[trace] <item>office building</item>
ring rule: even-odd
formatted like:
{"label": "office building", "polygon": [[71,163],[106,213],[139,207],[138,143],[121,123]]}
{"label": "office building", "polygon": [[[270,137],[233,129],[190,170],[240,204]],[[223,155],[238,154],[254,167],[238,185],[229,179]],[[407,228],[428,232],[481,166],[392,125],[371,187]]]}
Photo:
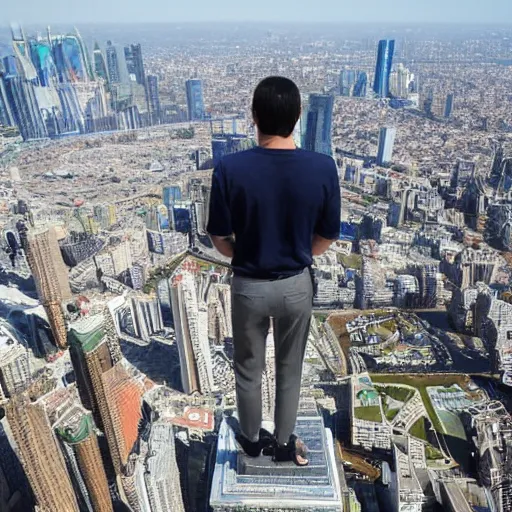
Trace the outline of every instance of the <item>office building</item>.
{"label": "office building", "polygon": [[393,150],[396,134],[396,128],[392,127],[383,127],[380,131],[379,137],[379,141],[377,157],[377,165],[381,166],[392,162]]}
{"label": "office building", "polygon": [[163,189],[163,204],[166,205],[170,211],[175,202],[181,200],[181,188],[178,186],[164,186]]}
{"label": "office building", "polygon": [[33,83],[19,76],[3,80],[7,102],[10,105],[13,119],[20,132],[21,136],[25,140],[39,139],[48,137],[48,130],[40,111],[36,95],[35,88]]}
{"label": "office building", "polygon": [[120,64],[117,49],[112,43],[111,41],[108,41],[106,50],[107,64],[107,68],[109,79],[110,84],[119,84],[121,81]]}
{"label": "office building", "polygon": [[81,510],[87,510],[87,512],[113,512],[113,507],[104,465],[98,443],[95,426],[90,412],[80,406],[75,388],[69,387],[64,389],[58,389],[53,393],[44,397],[45,407],[62,448],[63,453]]}
{"label": "office building", "polygon": [[233,134],[212,135],[212,145],[213,165],[216,166],[224,156],[230,154],[249,149],[255,145],[254,140],[249,138],[245,135]]}
{"label": "office building", "polygon": [[353,88],[356,81],[356,71],[348,69],[344,69],[340,72],[339,81],[339,92],[341,96],[352,96]]}
{"label": "office building", "polygon": [[266,512],[290,510],[290,511],[341,512],[342,506],[340,484],[334,453],[334,445],[331,431],[325,428],[322,417],[317,414],[314,399],[310,407],[300,408],[295,431],[309,448],[309,465],[298,470],[293,464],[276,464],[267,458],[252,459],[238,452],[234,432],[225,419],[221,424],[218,437],[217,456],[211,489],[210,504],[214,512],[243,509],[248,512]]}
{"label": "office building", "polygon": [[306,128],[305,139],[303,147],[307,150],[322,153],[328,155],[332,155],[332,145],[331,140],[332,122],[334,98],[329,95],[311,94],[308,101]]}
{"label": "office building", "polygon": [[190,393],[197,391],[205,394],[213,391],[214,385],[212,357],[208,337],[208,309],[202,297],[198,295],[194,273],[185,271],[174,279],[171,289],[171,301],[176,337],[179,353],[182,385],[185,392]]}
{"label": "office building", "polygon": [[205,117],[205,112],[203,96],[203,84],[202,80],[195,79],[191,79],[186,81],[186,89],[187,101],[189,120],[194,121],[203,120]]}
{"label": "office building", "polygon": [[38,510],[45,511],[55,511],[78,512],[79,509],[72,483],[68,472],[64,458],[52,428],[44,406],[37,401],[33,402],[27,390],[12,397],[6,406],[6,416],[26,474],[33,492]]}
{"label": "office building", "polygon": [[17,392],[25,388],[31,377],[32,353],[19,342],[18,335],[13,328],[6,320],[0,319],[0,403],[5,399],[13,395]]}
{"label": "office building", "polygon": [[412,83],[414,79],[414,75],[401,63],[399,63],[395,71],[391,72],[390,79],[389,92],[393,97],[407,99],[409,95],[411,83]]}
{"label": "office building", "polygon": [[395,40],[381,40],[378,45],[378,49],[373,91],[380,97],[384,98],[388,97],[390,90],[390,77],[395,46]]}
{"label": "office building", "polygon": [[94,66],[94,70],[97,77],[102,79],[108,83],[108,74],[107,67],[104,55],[97,42],[96,41],[93,52]]}
{"label": "office building", "polygon": [[5,84],[5,77],[0,72],[0,126],[15,126],[15,119],[7,96],[7,92]]}
{"label": "office building", "polygon": [[146,86],[146,81],[141,45],[139,44],[134,44],[125,47],[124,51],[127,69],[129,75],[131,80],[141,85]]}
{"label": "office building", "polygon": [[174,431],[172,423],[162,422],[156,422],[151,427],[148,446],[148,456],[146,457],[144,479],[151,512],[185,512],[182,495],[179,470],[176,460]]}
{"label": "office building", "polygon": [[38,296],[46,311],[56,345],[60,348],[66,347],[66,327],[61,302],[72,299],[72,295],[69,283],[68,272],[62,257],[57,239],[55,228],[51,227],[46,229],[29,233],[26,253],[29,266],[35,281]]}
{"label": "office building", "polygon": [[357,77],[356,83],[354,84],[353,91],[353,97],[366,97],[367,91],[368,77],[367,72],[359,71]]}
{"label": "office building", "polygon": [[94,79],[94,75],[86,47],[78,31],[75,29],[75,34],[57,35],[52,35],[48,29],[48,40],[51,44],[53,59],[56,67],[58,80],[62,83],[69,82],[87,82]]}
{"label": "office building", "polygon": [[147,92],[150,116],[153,124],[157,124],[160,122],[161,112],[160,100],[158,84],[158,77],[153,75],[148,75],[147,80]]}

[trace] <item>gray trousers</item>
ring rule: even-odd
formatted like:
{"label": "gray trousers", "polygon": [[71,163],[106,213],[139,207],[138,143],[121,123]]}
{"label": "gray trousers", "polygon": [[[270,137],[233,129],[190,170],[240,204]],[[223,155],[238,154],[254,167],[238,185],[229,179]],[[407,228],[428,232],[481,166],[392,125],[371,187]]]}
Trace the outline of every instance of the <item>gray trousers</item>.
{"label": "gray trousers", "polygon": [[269,331],[271,316],[274,323],[275,357],[276,376],[275,433],[280,443],[287,443],[295,427],[301,383],[303,361],[311,321],[313,297],[313,285],[309,271],[306,267],[303,273],[288,278],[275,280],[263,280],[234,276],[232,284],[232,317],[234,344],[234,360],[239,421],[242,434],[251,441],[257,441],[262,420],[262,373],[265,368],[266,339]]}

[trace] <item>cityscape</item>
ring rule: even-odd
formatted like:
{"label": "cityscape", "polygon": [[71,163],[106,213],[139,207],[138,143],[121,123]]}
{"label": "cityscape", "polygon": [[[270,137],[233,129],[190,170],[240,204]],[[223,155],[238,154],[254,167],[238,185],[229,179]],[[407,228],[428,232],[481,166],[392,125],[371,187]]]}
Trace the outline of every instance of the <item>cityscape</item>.
{"label": "cityscape", "polygon": [[[71,25],[5,25],[0,28],[0,512],[512,512],[512,25],[218,23],[204,24],[96,24]],[[302,112],[293,134],[297,147],[333,157],[342,191],[340,238],[314,260],[315,293],[296,430],[309,448],[308,467],[245,456],[239,449],[232,426],[237,413],[234,372],[230,261],[215,250],[207,233],[212,171],[224,156],[258,145],[251,109],[252,92],[260,80],[272,74],[291,78],[301,90]],[[267,336],[266,369],[262,377],[263,427],[273,431],[275,380],[273,329]]]}

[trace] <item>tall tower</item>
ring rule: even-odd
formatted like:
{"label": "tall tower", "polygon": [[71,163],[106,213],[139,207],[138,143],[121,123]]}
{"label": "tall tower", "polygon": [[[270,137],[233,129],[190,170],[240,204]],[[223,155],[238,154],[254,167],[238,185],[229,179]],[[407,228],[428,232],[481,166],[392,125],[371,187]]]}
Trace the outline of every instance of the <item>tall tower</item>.
{"label": "tall tower", "polygon": [[146,82],[144,66],[141,45],[139,44],[133,44],[124,48],[125,57],[128,73],[128,74],[133,76],[138,84],[145,86]]}
{"label": "tall tower", "polygon": [[158,82],[158,77],[153,75],[148,75],[147,80],[147,94],[148,98],[149,110],[151,115],[152,123],[155,124],[159,123],[161,114],[161,109],[159,93]]}
{"label": "tall tower", "polygon": [[384,127],[380,129],[379,141],[377,159],[377,165],[382,165],[386,163],[390,163],[392,160],[393,148],[396,135],[396,128],[392,127]]}
{"label": "tall tower", "polygon": [[101,78],[107,82],[108,82],[108,75],[107,68],[105,60],[103,53],[100,48],[98,43],[96,41],[93,52],[94,66],[94,70],[97,77]]}
{"label": "tall tower", "polygon": [[190,121],[202,120],[205,116],[203,96],[203,84],[202,80],[195,79],[191,79],[186,81],[186,88],[188,111]]}
{"label": "tall tower", "polygon": [[106,50],[107,62],[107,66],[110,84],[117,84],[121,82],[120,69],[119,60],[116,47],[112,43],[111,41],[108,41]]}
{"label": "tall tower", "polygon": [[65,411],[53,426],[66,451],[76,460],[80,478],[85,486],[84,497],[94,512],[112,512],[113,508],[106,475],[91,414],[76,402]]}
{"label": "tall tower", "polygon": [[19,452],[19,456],[34,494],[38,508],[42,512],[52,512],[61,511],[78,512],[79,509],[71,481],[66,466],[65,461],[43,406],[36,402],[31,402],[27,390],[11,398],[6,407],[7,417],[11,430]]}
{"label": "tall tower", "polygon": [[375,75],[374,86],[374,91],[379,97],[384,98],[389,96],[389,83],[390,77],[395,46],[395,40],[381,40],[378,45],[378,49]]}
{"label": "tall tower", "polygon": [[304,149],[328,155],[332,155],[331,133],[332,127],[332,119],[334,99],[332,95],[311,94],[309,98],[307,114],[307,118]]}
{"label": "tall tower", "polygon": [[96,315],[70,325],[69,336],[70,352],[77,379],[78,387],[83,404],[92,411],[96,422],[105,433],[114,468],[117,474],[121,473],[128,460],[129,453],[137,438],[138,423],[141,417],[141,398],[143,391],[143,384],[135,379],[123,365],[112,321],[105,315]]}
{"label": "tall tower", "polygon": [[35,281],[38,296],[46,311],[56,344],[60,348],[66,348],[66,330],[64,316],[61,303],[72,298],[68,275],[68,271],[64,263],[57,240],[57,236],[54,228],[50,227],[36,232],[29,232],[28,238],[27,259]]}

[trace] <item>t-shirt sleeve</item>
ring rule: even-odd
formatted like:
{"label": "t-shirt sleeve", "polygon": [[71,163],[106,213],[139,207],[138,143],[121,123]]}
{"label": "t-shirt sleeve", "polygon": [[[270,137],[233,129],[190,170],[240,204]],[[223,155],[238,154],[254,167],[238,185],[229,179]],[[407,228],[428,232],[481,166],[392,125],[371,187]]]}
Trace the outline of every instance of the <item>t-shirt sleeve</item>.
{"label": "t-shirt sleeve", "polygon": [[334,240],[338,239],[340,234],[341,214],[341,194],[336,164],[332,160],[332,165],[329,171],[329,176],[327,182],[327,193],[324,200],[324,204],[319,218],[316,224],[315,233],[324,238],[330,240]]}
{"label": "t-shirt sleeve", "polygon": [[209,217],[207,231],[210,235],[219,236],[228,236],[232,235],[232,229],[231,214],[229,206],[225,175],[221,162],[214,169],[212,177],[212,183],[210,196],[209,213]]}

